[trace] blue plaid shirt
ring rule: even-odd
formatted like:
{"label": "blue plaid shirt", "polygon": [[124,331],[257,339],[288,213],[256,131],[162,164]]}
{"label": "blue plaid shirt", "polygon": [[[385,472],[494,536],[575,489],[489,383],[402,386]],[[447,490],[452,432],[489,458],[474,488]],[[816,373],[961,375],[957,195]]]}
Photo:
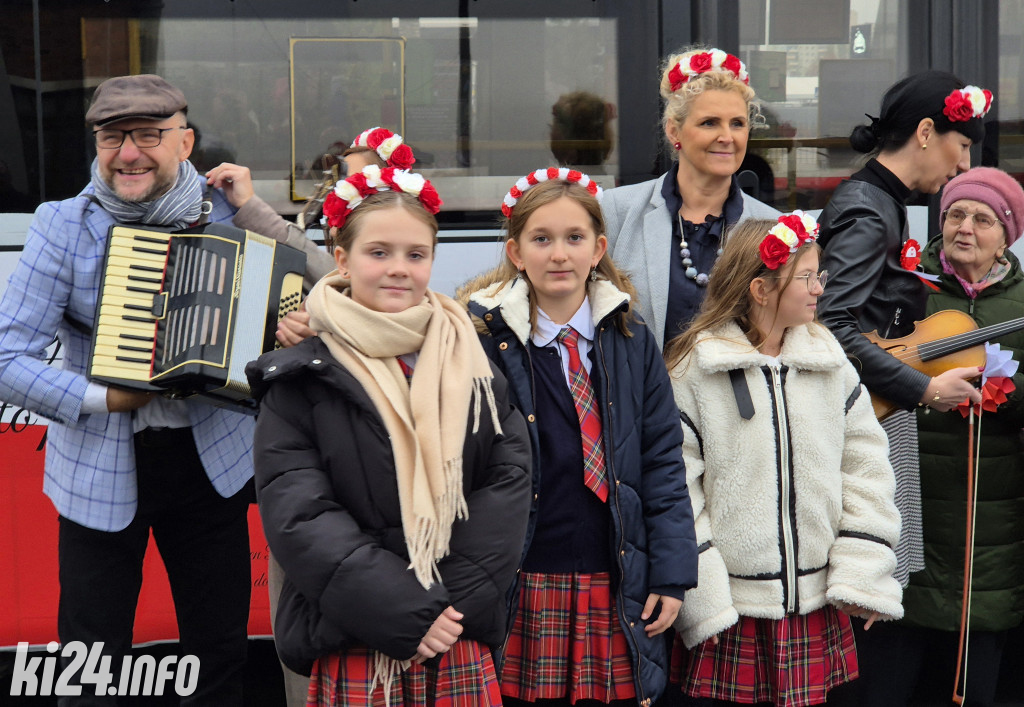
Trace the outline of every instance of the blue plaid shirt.
{"label": "blue plaid shirt", "polygon": [[[114,223],[110,215],[87,197],[93,190],[90,184],[74,199],[43,203],[35,213],[22,254],[0,302],[0,400],[52,419],[47,436],[44,491],[61,515],[81,525],[103,531],[123,530],[133,519],[138,503],[131,413],[83,414],[81,409],[87,386],[86,372],[91,339],[66,324],[65,315],[92,328],[109,227]],[[188,401],[188,410],[195,442],[207,474],[216,490],[225,498],[237,492],[253,474],[251,446],[254,418],[203,403]],[[214,191],[211,221],[230,222],[235,212],[220,192]],[[63,347],[63,369],[48,365],[43,354],[56,335]]]}

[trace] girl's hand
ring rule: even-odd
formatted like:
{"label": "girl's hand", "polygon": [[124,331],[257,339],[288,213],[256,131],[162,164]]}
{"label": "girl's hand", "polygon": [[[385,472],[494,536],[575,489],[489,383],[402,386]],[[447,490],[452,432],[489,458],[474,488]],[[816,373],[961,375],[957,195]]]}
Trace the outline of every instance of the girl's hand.
{"label": "girl's hand", "polygon": [[644,629],[647,635],[651,637],[661,634],[671,626],[675,620],[682,605],[682,601],[672,597],[651,593],[648,597],[641,615],[641,619],[646,621],[651,617],[659,601],[661,602],[661,610],[656,620],[646,625]]}
{"label": "girl's hand", "polygon": [[837,608],[844,613],[850,616],[866,619],[864,630],[867,631],[880,616],[879,612],[867,609],[854,604],[841,603]]}
{"label": "girl's hand", "polygon": [[286,348],[296,345],[306,338],[315,336],[315,332],[309,327],[310,316],[305,310],[304,300],[300,305],[298,310],[292,311],[285,315],[278,323],[275,336],[280,345]]}
{"label": "girl's hand", "polygon": [[456,610],[452,606],[448,606],[434,622],[420,643],[415,654],[411,660],[416,663],[421,664],[441,653],[447,652],[464,630],[460,622],[464,615]]}

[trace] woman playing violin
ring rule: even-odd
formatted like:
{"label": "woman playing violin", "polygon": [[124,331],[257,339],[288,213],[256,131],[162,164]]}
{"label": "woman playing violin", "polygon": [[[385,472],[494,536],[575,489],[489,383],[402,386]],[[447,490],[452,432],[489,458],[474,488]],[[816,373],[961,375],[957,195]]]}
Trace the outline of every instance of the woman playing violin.
{"label": "woman playing violin", "polygon": [[[921,247],[909,237],[905,204],[913,192],[936,194],[951,177],[970,168],[969,147],[984,136],[983,117],[989,92],[965,85],[950,73],[928,71],[905,78],[885,92],[879,117],[855,129],[850,138],[852,148],[875,155],[865,167],[839,186],[821,216],[822,268],[829,272],[829,284],[819,301],[819,314],[854,360],[869,391],[905,408],[883,422],[890,440],[890,458],[897,477],[897,501],[904,521],[896,552],[899,563],[896,575],[905,584],[910,572],[923,568],[917,485],[917,441],[913,414],[905,411],[921,403],[944,412],[975,393],[969,379],[977,376],[977,369],[957,368],[933,378],[900,362],[861,335],[874,330],[884,339],[906,336],[923,317],[927,288],[914,271],[911,251]],[[963,109],[964,91],[981,95],[981,107]]]}
{"label": "woman playing violin", "polygon": [[[1005,633],[1021,623],[1024,610],[1024,448],[1019,430],[1024,426],[1024,373],[1018,371],[1011,379],[1015,389],[993,413],[987,400],[976,432],[980,439],[974,533],[977,539],[970,606],[969,659],[967,663],[966,705],[993,705]],[[918,414],[923,522],[925,529],[925,570],[912,574],[904,595],[905,618],[896,629],[902,666],[889,685],[895,704],[906,704],[925,660],[948,665],[952,677],[960,627],[965,547],[972,544],[964,525],[967,512],[968,422],[958,409],[942,414]],[[922,256],[923,269],[938,276],[938,290],[927,299],[927,314],[954,309],[969,313],[981,327],[1024,317],[1024,274],[1017,258],[1007,249],[1024,232],[1024,191],[1015,179],[999,169],[978,167],[956,177],[944,189],[941,202],[941,237],[931,239]],[[1020,361],[1024,352],[1024,330],[1000,337],[996,342]]]}
{"label": "woman playing violin", "polygon": [[[924,569],[919,480],[917,430],[913,408],[920,404],[945,412],[969,397],[980,402],[980,396],[969,380],[979,375],[976,367],[958,367],[932,377],[898,360],[861,334],[875,331],[885,339],[909,336],[916,321],[923,319],[928,289],[914,271],[920,245],[909,237],[906,204],[913,192],[936,194],[952,177],[970,167],[969,147],[984,136],[982,118],[989,108],[991,93],[965,84],[950,73],[930,71],[908,76],[885,91],[879,117],[855,128],[849,138],[852,148],[875,156],[859,171],[839,185],[819,219],[823,254],[821,268],[829,272],[829,283],[818,303],[819,318],[829,327],[851,357],[869,391],[902,408],[884,420],[896,482],[896,501],[902,517],[901,535],[895,550],[898,564],[894,576],[905,585],[911,572]],[[876,625],[869,636],[855,620],[864,704],[882,704],[888,693],[887,674],[895,668],[884,655],[890,643],[881,636],[888,626]]]}

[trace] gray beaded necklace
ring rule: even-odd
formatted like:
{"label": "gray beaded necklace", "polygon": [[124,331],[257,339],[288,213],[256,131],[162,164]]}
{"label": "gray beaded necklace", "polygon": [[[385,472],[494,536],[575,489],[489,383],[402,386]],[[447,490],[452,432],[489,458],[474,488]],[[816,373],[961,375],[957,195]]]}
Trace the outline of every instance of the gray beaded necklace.
{"label": "gray beaded necklace", "polygon": [[[677,212],[680,234],[680,255],[682,263],[685,269],[685,276],[689,279],[694,280],[697,285],[701,287],[706,287],[709,279],[709,275],[705,273],[699,273],[693,263],[692,257],[688,242],[686,240],[681,213]],[[717,252],[716,258],[722,254],[722,248],[720,247]]]}

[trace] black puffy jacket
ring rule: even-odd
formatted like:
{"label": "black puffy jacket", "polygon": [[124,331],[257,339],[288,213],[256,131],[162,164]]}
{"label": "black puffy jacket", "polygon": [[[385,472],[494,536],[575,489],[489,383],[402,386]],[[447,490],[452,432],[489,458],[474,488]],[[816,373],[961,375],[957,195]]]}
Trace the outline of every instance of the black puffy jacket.
{"label": "black puffy jacket", "polygon": [[435,619],[451,604],[465,615],[463,636],[499,648],[505,636],[506,594],[513,581],[524,538],[530,500],[530,450],[524,419],[508,402],[507,382],[496,369],[493,385],[503,434],[496,435],[489,414],[484,414],[474,435],[470,419],[463,452],[463,487],[470,515],[453,526],[449,555],[438,563],[442,581],[425,590],[412,573],[404,540],[392,450],[385,426],[361,384],[331,356],[325,344],[314,336],[295,347],[264,354],[245,369],[260,406],[254,441],[256,485],[263,525],[270,548],[286,574],[275,623],[278,653],[289,668],[308,675],[316,657],[354,645],[366,645],[396,659],[409,659]]}
{"label": "black puffy jacket", "polygon": [[918,276],[902,267],[900,261],[903,245],[909,237],[906,206],[881,188],[863,181],[848,180],[841,183],[820,216],[820,244],[824,250],[821,267],[828,272],[828,283],[819,299],[818,315],[844,347],[869,390],[904,408],[915,408],[930,382],[930,377],[902,363],[865,338],[861,333],[875,331],[885,339],[898,338],[911,333],[915,322],[924,318],[927,290]]}

